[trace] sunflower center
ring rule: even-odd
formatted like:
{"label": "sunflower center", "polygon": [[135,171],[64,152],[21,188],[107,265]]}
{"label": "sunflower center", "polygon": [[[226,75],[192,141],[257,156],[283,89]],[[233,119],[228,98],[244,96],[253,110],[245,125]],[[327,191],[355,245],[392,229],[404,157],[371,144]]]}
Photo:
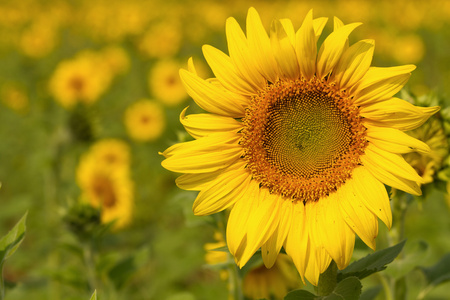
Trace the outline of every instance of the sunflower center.
{"label": "sunflower center", "polygon": [[113,188],[113,184],[110,179],[103,176],[97,176],[94,181],[93,186],[93,191],[95,195],[100,201],[102,206],[108,208],[110,208],[114,206],[117,200],[116,201],[116,196]]}
{"label": "sunflower center", "polygon": [[364,153],[364,149],[367,143],[365,137],[365,129],[361,123],[358,108],[351,105],[351,99],[342,92],[334,90],[332,86],[317,80],[306,81],[281,81],[269,86],[257,96],[253,98],[244,118],[244,128],[241,143],[245,149],[244,158],[247,162],[247,166],[251,171],[254,179],[271,191],[296,200],[307,201],[316,201],[332,192],[336,191],[338,187],[351,177],[351,172],[359,163],[359,156]]}

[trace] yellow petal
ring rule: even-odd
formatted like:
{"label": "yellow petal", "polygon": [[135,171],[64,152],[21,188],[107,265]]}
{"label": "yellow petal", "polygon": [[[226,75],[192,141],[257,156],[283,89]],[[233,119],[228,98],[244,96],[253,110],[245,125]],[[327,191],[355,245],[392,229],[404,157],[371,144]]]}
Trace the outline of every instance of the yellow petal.
{"label": "yellow petal", "polygon": [[176,184],[180,189],[198,191],[202,190],[208,187],[212,181],[214,181],[218,176],[227,171],[232,170],[243,169],[247,163],[243,160],[238,160],[232,165],[228,168],[218,170],[214,172],[205,173],[189,174],[184,174],[180,176],[175,180]]}
{"label": "yellow petal", "polygon": [[389,197],[385,187],[382,182],[376,178],[364,167],[358,167],[353,170],[351,183],[358,199],[363,202],[368,209],[375,215],[390,229],[392,225],[392,215]]}
{"label": "yellow petal", "polygon": [[193,137],[197,139],[203,137],[219,132],[237,132],[243,128],[242,122],[240,122],[232,118],[218,115],[210,114],[194,114],[186,116],[185,115],[187,108],[185,108],[180,115],[180,121],[183,125],[187,132]]}
{"label": "yellow petal", "polygon": [[316,70],[318,78],[322,78],[328,75],[333,69],[338,62],[342,54],[345,49],[346,41],[350,33],[357,27],[361,25],[361,23],[353,23],[344,26],[338,29],[332,33],[326,38],[321,47],[318,54],[317,62],[317,66]]}
{"label": "yellow petal", "polygon": [[333,22],[334,20],[334,31],[335,31],[340,28],[344,26],[344,23],[339,18],[335,16]]}
{"label": "yellow petal", "polygon": [[194,74],[197,75],[197,73],[193,62],[193,58],[191,56],[188,60],[188,70],[189,72]]}
{"label": "yellow petal", "polygon": [[384,68],[374,67],[370,67],[357,86],[355,86],[354,99],[355,104],[360,105],[366,105],[380,101],[386,100],[390,98],[403,88],[410,76],[412,71],[416,68],[412,65],[406,65],[404,66]]}
{"label": "yellow petal", "polygon": [[392,128],[367,126],[367,139],[372,143],[379,148],[389,152],[398,153],[406,153],[416,151],[416,152],[429,153],[431,150],[428,145],[421,141],[412,137],[401,131],[397,129]]}
{"label": "yellow petal", "polygon": [[293,205],[292,201],[286,199],[282,199],[280,210],[280,218],[279,223],[277,228],[272,235],[265,244],[261,247],[262,257],[266,268],[271,268],[275,262],[277,258],[283,244],[284,244],[292,222]]}
{"label": "yellow petal", "polygon": [[234,170],[224,173],[217,177],[215,181],[211,182],[209,186],[201,191],[194,202],[193,207],[193,211],[195,215],[207,215],[219,212],[231,206],[239,199],[243,198],[251,178],[249,172],[241,169],[242,170]]}
{"label": "yellow petal", "polygon": [[248,103],[243,102],[238,98],[233,98],[232,94],[227,94],[225,91],[210,83],[202,79],[194,74],[182,69],[180,72],[180,76],[183,84],[187,92],[202,109],[215,114],[237,118],[242,118],[245,114],[245,107]]}
{"label": "yellow petal", "polygon": [[221,83],[225,88],[233,92],[244,95],[253,95],[257,93],[257,89],[253,86],[244,78],[242,78],[236,69],[229,56],[228,56],[221,51],[209,45],[204,45],[202,48],[204,56],[208,63],[215,76]]}
{"label": "yellow petal", "polygon": [[225,168],[229,166],[242,156],[243,148],[236,143],[239,139],[238,135],[234,136],[227,133],[217,133],[200,139],[188,142],[176,144],[168,148],[163,154],[167,158],[161,163],[164,168],[174,172],[187,173],[203,173],[212,172]]}
{"label": "yellow petal", "polygon": [[369,68],[372,60],[374,49],[374,40],[363,40],[356,43],[349,48],[345,51],[335,69],[334,76],[335,80],[342,89],[345,88],[347,89],[355,85],[365,74]]}
{"label": "yellow petal", "polygon": [[384,166],[379,164],[376,160],[370,159],[368,155],[364,155],[360,157],[363,164],[372,175],[381,182],[394,188],[399,189],[411,194],[420,196],[421,192],[420,188],[417,182],[413,181],[397,176],[386,170]]}
{"label": "yellow petal", "polygon": [[232,208],[228,219],[226,231],[227,244],[230,252],[238,262],[242,254],[243,250],[246,247],[247,233],[246,229],[248,221],[253,211],[256,210],[258,203],[259,185],[256,181],[251,181],[248,187],[247,196],[238,200]]}
{"label": "yellow petal", "polygon": [[[342,20],[341,21],[338,17],[334,16],[334,27],[333,31],[335,31],[344,26],[346,26],[345,25]],[[344,47],[344,53],[349,47],[349,42],[347,37]]]}
{"label": "yellow petal", "polygon": [[273,51],[281,73],[281,77],[288,79],[294,80],[299,78],[300,73],[296,55],[295,50],[290,38],[286,32],[285,28],[279,20],[273,20],[270,33],[270,38]]}
{"label": "yellow petal", "polygon": [[309,260],[309,256],[310,251],[309,246],[309,235],[308,231],[306,227],[306,220],[304,204],[300,203],[293,206],[292,220],[291,225],[286,238],[285,244],[285,248],[286,252],[292,259],[304,283],[305,271]]}
{"label": "yellow petal", "polygon": [[265,30],[258,13],[252,6],[248,11],[247,20],[247,25],[246,27],[248,44],[250,51],[254,57],[258,69],[261,74],[269,81],[273,83],[277,81],[278,77],[278,67],[274,56],[271,47],[270,40]]}
{"label": "yellow petal", "polygon": [[295,41],[296,35],[292,21],[289,19],[281,19],[279,20],[283,27],[292,45],[295,45]]}
{"label": "yellow petal", "polygon": [[321,17],[313,20],[313,25],[316,38],[315,42],[317,43],[318,39],[319,39],[322,32],[328,20],[329,19],[325,17]]}
{"label": "yellow petal", "polygon": [[297,32],[296,37],[296,52],[300,70],[301,74],[305,79],[309,80],[314,76],[315,72],[315,64],[316,60],[317,50],[316,36],[314,31],[313,22],[312,10],[310,10],[306,16],[301,27]]}
{"label": "yellow petal", "polygon": [[281,206],[280,201],[280,196],[271,194],[269,192],[267,188],[260,188],[259,201],[258,207],[253,211],[248,220],[247,227],[247,246],[240,260],[240,266],[243,266],[252,256],[269,238],[277,228],[280,216],[279,211]]}
{"label": "yellow petal", "polygon": [[376,246],[375,240],[378,234],[378,221],[376,217],[367,207],[359,197],[355,189],[354,179],[350,179],[342,186],[337,190],[339,209],[345,221],[348,225],[371,249],[375,250]]}
{"label": "yellow petal", "polygon": [[316,223],[311,225],[315,227],[315,236],[316,246],[323,247],[336,263],[339,269],[344,269],[350,261],[353,252],[354,242],[354,234],[345,221],[340,211],[338,202],[341,201],[341,197],[337,197],[339,192],[342,196],[348,196],[347,194],[343,195],[339,189],[338,192],[330,194],[329,196],[321,199],[315,203],[316,209],[311,211],[317,213],[310,216],[315,219],[310,221]]}
{"label": "yellow petal", "polygon": [[407,163],[401,155],[393,153],[388,152],[377,147],[372,144],[368,144],[370,145],[365,149],[365,156],[370,160],[374,162],[381,167],[387,171],[395,175],[409,180],[419,182],[417,183],[422,183],[423,179],[419,176],[412,166]]}
{"label": "yellow petal", "polygon": [[405,131],[414,129],[422,125],[430,116],[439,111],[440,107],[436,106],[432,107],[422,107],[416,106],[404,100],[396,98],[391,98],[391,99],[379,102],[374,104],[361,107],[360,113],[365,119],[367,123],[378,126],[390,127]]}
{"label": "yellow petal", "polygon": [[235,148],[240,138],[240,135],[232,132],[224,132],[222,133],[215,133],[203,138],[196,140],[180,143],[175,144],[166,149],[162,154],[167,158],[172,156],[176,154],[177,155],[187,154],[197,152],[197,153],[202,152],[219,151],[223,149],[228,149]]}
{"label": "yellow petal", "polygon": [[263,77],[258,71],[254,60],[253,53],[249,51],[247,40],[238,23],[234,18],[228,18],[226,22],[226,33],[228,45],[229,54],[232,61],[235,67],[242,76],[248,83],[252,85],[253,89],[256,90],[264,88],[266,84],[266,82]]}

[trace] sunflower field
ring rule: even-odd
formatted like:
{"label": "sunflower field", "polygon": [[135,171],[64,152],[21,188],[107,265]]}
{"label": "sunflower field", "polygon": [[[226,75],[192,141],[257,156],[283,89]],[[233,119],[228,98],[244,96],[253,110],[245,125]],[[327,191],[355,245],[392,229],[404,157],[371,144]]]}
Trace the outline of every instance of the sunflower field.
{"label": "sunflower field", "polygon": [[383,0],[227,1],[205,0],[1,0],[0,11],[0,299],[19,300],[100,299],[225,300],[276,299],[375,299],[450,299],[450,0]]}

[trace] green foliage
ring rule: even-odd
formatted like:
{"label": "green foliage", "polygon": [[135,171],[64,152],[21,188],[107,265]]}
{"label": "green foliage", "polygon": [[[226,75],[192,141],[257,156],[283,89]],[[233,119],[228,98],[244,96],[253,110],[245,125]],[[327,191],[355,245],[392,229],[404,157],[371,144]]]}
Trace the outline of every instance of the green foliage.
{"label": "green foliage", "polygon": [[366,289],[361,293],[360,300],[374,300],[378,295],[382,289],[382,287],[380,286],[377,286],[373,287]]}
{"label": "green foliage", "polygon": [[428,285],[435,286],[439,284],[450,280],[450,253],[449,253],[444,256],[434,265],[430,267],[420,267],[420,269],[424,274]]}
{"label": "green foliage", "polygon": [[26,225],[27,211],[16,225],[10,230],[8,234],[1,238],[0,243],[0,299],[4,299],[5,289],[3,274],[3,267],[4,263],[7,259],[13,255],[22,242],[24,238],[26,229]]}
{"label": "green foliage", "polygon": [[284,300],[358,300],[361,294],[362,285],[358,278],[352,276],[344,279],[337,284],[334,289],[329,295],[323,296],[317,296],[307,291],[303,290],[296,290],[291,292],[287,294]]}
{"label": "green foliage", "polygon": [[362,279],[376,272],[381,271],[385,269],[387,264],[391,263],[399,254],[403,248],[406,241],[403,241],[398,244],[388,248],[378,251],[350,264],[347,268],[338,272],[338,281],[341,281],[348,277],[355,276],[360,279]]}
{"label": "green foliage", "polygon": [[4,261],[10,257],[15,252],[22,242],[24,238],[26,228],[26,224],[27,212],[24,215],[8,234],[3,237],[0,241],[0,264],[3,265]]}
{"label": "green foliage", "polygon": [[90,300],[97,300],[97,292],[95,289],[94,292],[91,297]]}

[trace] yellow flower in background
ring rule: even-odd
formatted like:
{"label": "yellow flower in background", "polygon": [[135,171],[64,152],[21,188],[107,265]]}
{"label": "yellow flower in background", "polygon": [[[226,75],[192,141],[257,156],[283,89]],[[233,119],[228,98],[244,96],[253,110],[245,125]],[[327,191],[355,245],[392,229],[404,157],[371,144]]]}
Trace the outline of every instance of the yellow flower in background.
{"label": "yellow flower in background", "polygon": [[243,292],[246,297],[250,299],[284,299],[285,295],[291,290],[301,288],[301,281],[294,267],[291,259],[287,255],[279,253],[273,266],[269,269],[262,264],[259,266],[251,269],[245,276],[243,280]]}
{"label": "yellow flower in background", "polygon": [[3,103],[8,107],[18,112],[22,112],[26,110],[29,106],[29,102],[28,97],[24,90],[18,85],[10,82],[11,83],[6,83],[1,86],[0,93],[1,98]]}
{"label": "yellow flower in background", "polygon": [[160,137],[164,130],[166,125],[165,114],[163,107],[158,102],[147,100],[141,100],[128,107],[125,113],[124,120],[125,126],[130,137],[135,140],[140,141],[153,141]]}
{"label": "yellow flower in background", "polygon": [[55,99],[65,108],[72,108],[78,101],[86,104],[91,104],[98,100],[101,95],[109,88],[112,79],[112,75],[109,69],[105,67],[104,61],[102,61],[98,55],[93,55],[90,53],[82,53],[75,58],[70,60],[66,60],[59,63],[50,80],[49,87],[51,93]]}
{"label": "yellow flower in background", "polygon": [[424,43],[422,39],[419,35],[414,34],[410,34],[405,36],[396,38],[393,43],[390,43],[391,48],[390,51],[394,59],[400,63],[404,63],[409,62],[416,63],[420,62],[423,58],[425,53],[425,47]]}
{"label": "yellow flower in background", "polygon": [[449,155],[449,147],[444,129],[440,120],[436,117],[432,117],[420,127],[408,132],[409,135],[422,141],[430,147],[431,152],[427,153],[423,153],[417,152],[407,153],[403,155],[405,159],[417,172],[423,179],[423,184],[427,184],[433,182],[437,171],[441,169],[444,159]]}
{"label": "yellow flower in background", "polygon": [[182,83],[179,77],[179,65],[175,61],[171,60],[163,60],[155,64],[150,72],[149,77],[149,86],[151,94],[153,94],[155,98],[164,104],[168,106],[174,106],[186,101],[187,95]]}
{"label": "yellow flower in background", "polygon": [[163,167],[174,172],[185,173],[177,179],[177,185],[183,189],[200,191],[194,203],[193,210],[196,215],[207,215],[231,208],[227,226],[227,244],[237,263],[242,268],[260,247],[264,263],[267,268],[273,267],[282,246],[294,262],[301,276],[316,286],[320,274],[326,270],[333,259],[341,270],[348,265],[352,255],[356,233],[370,248],[375,249],[375,239],[378,233],[378,217],[390,228],[392,217],[389,200],[384,184],[417,195],[421,194],[419,186],[424,181],[400,155],[411,151],[430,152],[429,146],[403,133],[422,125],[439,107],[421,108],[393,96],[405,85],[415,67],[410,65],[387,68],[370,67],[374,48],[374,40],[363,40],[349,46],[347,37],[361,23],[343,24],[338,18],[334,18],[334,30],[318,48],[317,43],[327,18],[314,19],[311,10],[306,16],[299,30],[295,31],[289,19],[275,20],[268,36],[255,9],[248,11],[246,36],[234,18],[227,19],[226,28],[229,56],[217,49],[207,45],[203,46],[203,53],[216,78],[205,80],[198,77],[190,60],[189,70],[181,70],[180,75],[187,92],[206,113],[185,116],[184,110],[180,121],[195,140],[174,145],[162,153],[166,158],[162,163]]}
{"label": "yellow flower in background", "polygon": [[128,56],[125,50],[118,46],[110,46],[100,51],[100,55],[111,72],[115,75],[124,73],[129,70],[130,65],[130,61]]}
{"label": "yellow flower in background", "polygon": [[30,57],[39,58],[44,56],[50,53],[54,48],[56,44],[57,40],[57,34],[55,26],[52,21],[44,20],[37,20],[28,28],[22,32],[20,38],[19,45],[23,53]]}
{"label": "yellow flower in background", "polygon": [[[218,231],[214,233],[214,239],[217,241],[213,243],[206,243],[204,247],[206,251],[205,257],[205,261],[210,265],[215,265],[227,263],[228,259],[229,253],[224,251],[220,251],[214,250],[226,246],[225,240],[222,234]],[[225,268],[220,271],[220,277],[223,281],[228,279],[228,272]]]}
{"label": "yellow flower in background", "polygon": [[[77,181],[82,193],[81,199],[93,206],[101,210],[101,219],[102,223],[107,223],[115,221],[114,228],[118,229],[123,227],[130,223],[133,209],[133,184],[129,177],[129,169],[116,164],[106,163],[98,158],[98,152],[90,151],[81,160],[77,169]],[[93,148],[93,151],[98,151],[98,148]]]}
{"label": "yellow flower in background", "polygon": [[161,22],[153,25],[150,28],[142,37],[138,45],[138,49],[145,55],[149,57],[156,58],[163,58],[173,56],[178,52],[181,44],[182,35],[180,25],[176,22],[172,20],[172,21]]}
{"label": "yellow flower in background", "polygon": [[103,164],[110,167],[119,168],[123,168],[128,169],[130,164],[130,150],[128,144],[120,140],[116,139],[104,139],[97,142],[91,147],[90,154],[97,162],[99,164]]}

